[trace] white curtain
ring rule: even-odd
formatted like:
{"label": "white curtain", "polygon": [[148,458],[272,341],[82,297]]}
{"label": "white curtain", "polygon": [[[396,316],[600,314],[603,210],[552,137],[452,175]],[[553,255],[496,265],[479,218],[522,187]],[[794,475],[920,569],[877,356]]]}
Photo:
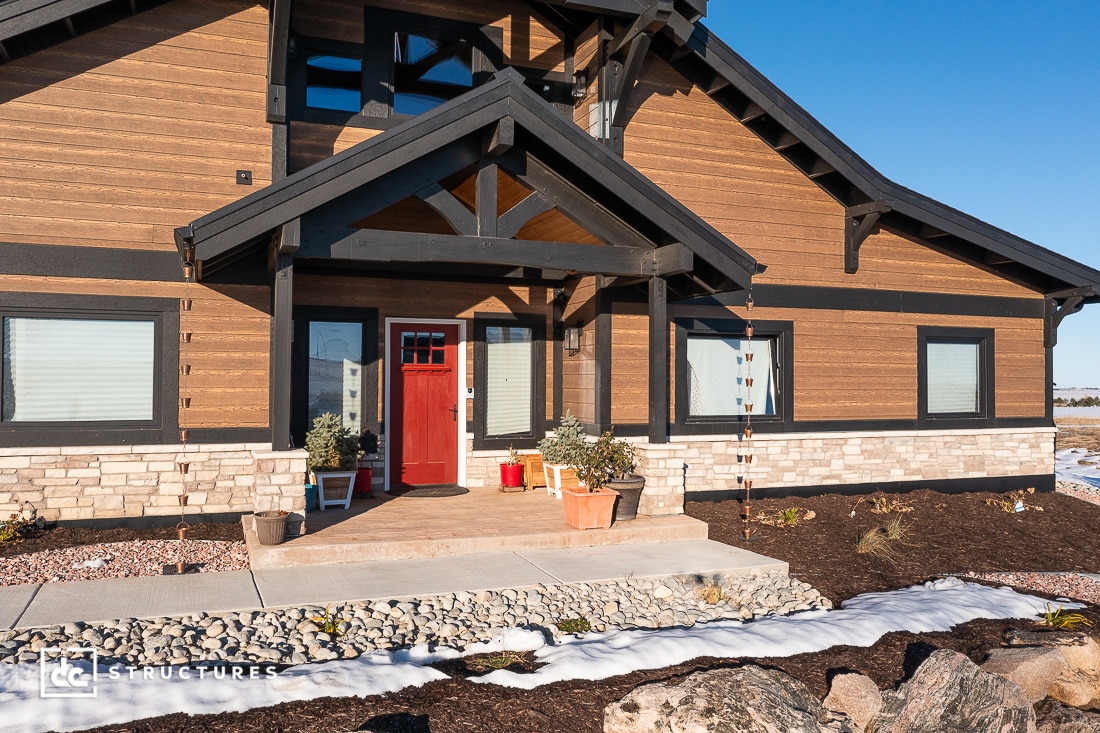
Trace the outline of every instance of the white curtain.
{"label": "white curtain", "polygon": [[24,318],[4,318],[3,356],[4,390],[3,420],[8,421],[94,421],[149,420],[153,419],[155,332],[153,321]]}
{"label": "white curtain", "polygon": [[492,436],[531,432],[532,426],[532,331],[527,328],[486,326],[486,369],[487,385],[486,408],[486,434]]}
{"label": "white curtain", "polygon": [[927,375],[928,413],[977,413],[979,409],[979,345],[975,343],[927,343]]}
{"label": "white curtain", "polygon": [[[722,416],[747,414],[746,404],[752,404],[752,415],[775,414],[776,404],[772,339],[755,339],[750,343],[747,339],[700,336],[690,336],[687,341],[687,356],[689,391],[689,414],[693,416]],[[750,363],[745,356],[751,350],[753,359]],[[746,381],[751,375],[752,381],[751,389]]]}

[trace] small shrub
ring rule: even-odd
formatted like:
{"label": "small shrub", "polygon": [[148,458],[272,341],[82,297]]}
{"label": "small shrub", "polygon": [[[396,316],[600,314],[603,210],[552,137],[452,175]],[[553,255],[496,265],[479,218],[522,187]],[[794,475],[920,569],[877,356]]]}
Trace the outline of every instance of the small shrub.
{"label": "small shrub", "polygon": [[499,652],[487,654],[468,661],[469,668],[475,672],[484,673],[508,668],[516,664],[522,664],[525,660],[522,654],[513,651],[503,650]]}
{"label": "small shrub", "polygon": [[0,522],[0,542],[5,542],[17,540],[32,532],[35,526],[33,521],[27,521],[20,513],[12,513],[8,520]]}
{"label": "small shrub", "polygon": [[356,468],[359,451],[359,438],[352,434],[350,428],[343,426],[342,417],[333,413],[325,413],[314,418],[312,429],[306,435],[305,447],[308,453],[307,466],[308,471],[350,471]]}
{"label": "small shrub", "polygon": [[1059,629],[1068,630],[1072,630],[1079,626],[1085,626],[1089,627],[1093,626],[1092,622],[1082,614],[1076,613],[1067,614],[1063,612],[1063,608],[1061,603],[1056,610],[1052,611],[1049,603],[1046,604],[1047,609],[1043,616],[1041,623],[1046,626]]}
{"label": "small shrub", "polygon": [[889,562],[896,562],[897,552],[891,544],[886,532],[881,528],[874,528],[858,536],[855,545],[856,554],[867,554]]}
{"label": "small shrub", "polygon": [[557,622],[557,626],[560,631],[567,634],[585,633],[591,630],[591,625],[589,621],[582,617],[563,619]]}
{"label": "small shrub", "polygon": [[543,439],[537,445],[545,463],[563,465],[570,465],[577,462],[583,454],[586,441],[585,432],[577,417],[568,412],[561,420],[551,436]]}
{"label": "small shrub", "polygon": [[331,614],[327,605],[326,605],[321,615],[317,616],[311,617],[311,621],[317,624],[322,632],[335,637],[342,635],[339,626],[341,620],[337,617]]}
{"label": "small shrub", "polygon": [[[1030,509],[1037,511],[1043,511],[1043,507],[1033,504],[1027,503],[1025,499],[1030,495],[1036,493],[1034,487],[1030,487],[1024,491],[1023,489],[1010,492],[1000,497],[986,500],[986,505],[999,507],[1004,511],[1008,513],[1013,513]],[[1018,506],[1023,509],[1017,509]]]}
{"label": "small shrub", "polygon": [[708,583],[698,590],[697,592],[701,600],[708,605],[716,605],[730,598],[725,594],[723,585],[717,584],[712,584]]}
{"label": "small shrub", "polygon": [[900,513],[907,513],[913,511],[912,502],[903,501],[896,499],[891,499],[884,495],[871,497],[867,501],[872,505],[871,512],[877,514]]}
{"label": "small shrub", "polygon": [[902,519],[899,515],[889,522],[883,529],[886,536],[889,540],[896,541],[901,541],[907,533],[907,527],[902,523]]}
{"label": "small shrub", "polygon": [[816,512],[799,507],[791,507],[786,509],[780,510],[770,515],[761,512],[752,520],[763,524],[778,527],[792,527],[797,526],[800,522],[810,520],[816,517]]}

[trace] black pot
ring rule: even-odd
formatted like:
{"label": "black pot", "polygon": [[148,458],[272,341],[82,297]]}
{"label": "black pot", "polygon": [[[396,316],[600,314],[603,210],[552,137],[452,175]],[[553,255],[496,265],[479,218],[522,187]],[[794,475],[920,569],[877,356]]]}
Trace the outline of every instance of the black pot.
{"label": "black pot", "polygon": [[616,503],[614,520],[619,522],[636,519],[641,494],[645,484],[645,477],[631,474],[629,478],[618,480],[611,480],[606,487],[613,489],[619,493],[620,497]]}

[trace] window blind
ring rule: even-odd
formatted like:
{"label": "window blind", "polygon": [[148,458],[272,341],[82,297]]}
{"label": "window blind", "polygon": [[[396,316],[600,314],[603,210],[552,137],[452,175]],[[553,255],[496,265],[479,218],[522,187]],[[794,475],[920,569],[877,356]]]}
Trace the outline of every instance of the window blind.
{"label": "window blind", "polygon": [[154,411],[155,329],[153,321],[27,318],[10,317],[3,319],[3,420],[17,422],[101,421],[152,420]]}
{"label": "window blind", "polygon": [[532,375],[533,371],[532,332],[530,328],[514,327],[486,326],[486,434],[490,436],[530,433],[532,429]]}
{"label": "window blind", "polygon": [[979,413],[980,409],[979,398],[979,343],[938,343],[928,342],[927,347],[927,412],[933,414]]}
{"label": "window blind", "polygon": [[[689,336],[687,343],[687,358],[689,390],[689,414],[693,416],[722,416],[746,414],[745,404],[753,404],[753,415],[776,414],[776,403],[773,350],[774,341],[770,339],[756,339],[752,341],[753,360],[751,364],[744,357],[749,348],[749,341],[738,338],[718,338],[706,336]],[[753,381],[752,388],[747,387],[746,378],[751,374]]]}

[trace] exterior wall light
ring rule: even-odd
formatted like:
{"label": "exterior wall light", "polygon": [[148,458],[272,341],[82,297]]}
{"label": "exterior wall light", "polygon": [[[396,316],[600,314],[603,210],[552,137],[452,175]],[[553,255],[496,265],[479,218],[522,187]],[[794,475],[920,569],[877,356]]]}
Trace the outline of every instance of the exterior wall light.
{"label": "exterior wall light", "polygon": [[582,327],[577,326],[575,327],[566,327],[564,331],[563,348],[571,355],[577,354],[580,350],[583,331]]}

